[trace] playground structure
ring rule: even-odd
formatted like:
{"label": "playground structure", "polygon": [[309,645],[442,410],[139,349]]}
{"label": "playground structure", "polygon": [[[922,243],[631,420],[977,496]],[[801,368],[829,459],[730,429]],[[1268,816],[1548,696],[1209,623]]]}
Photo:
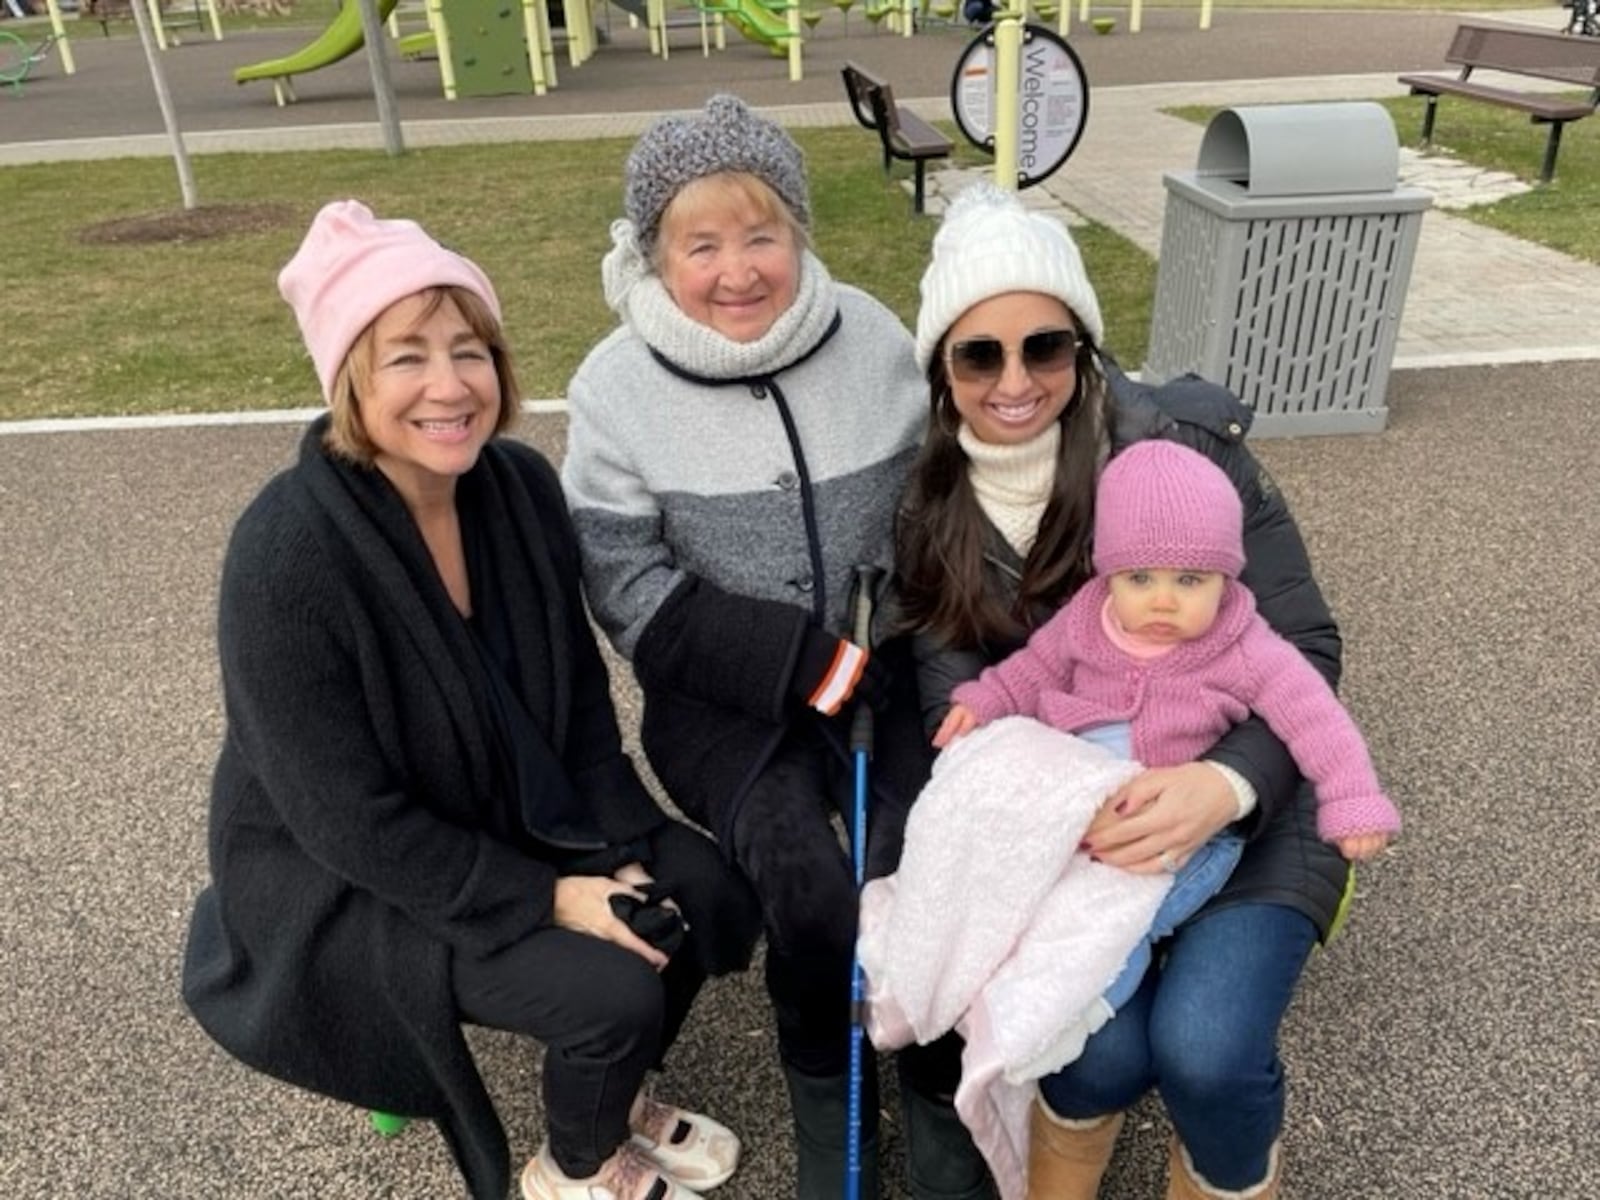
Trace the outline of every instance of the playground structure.
{"label": "playground structure", "polygon": [[66,29],[57,0],[46,0],[51,33],[31,45],[23,38],[7,31],[4,39],[0,41],[0,84],[8,85],[13,92],[20,92],[22,83],[27,79],[33,67],[44,59],[53,47],[60,55],[64,74],[75,75],[76,67]]}
{"label": "playground structure", "polygon": [[[402,56],[414,58],[431,52],[436,54],[446,99],[531,92],[542,96],[555,82],[554,50],[544,0],[520,0],[520,8],[495,0],[427,0],[428,29],[400,36],[397,19],[398,0],[376,0],[379,20],[387,23]],[[279,108],[296,101],[292,77],[330,66],[360,50],[365,43],[358,0],[344,0],[336,16],[317,38],[292,54],[237,68],[233,77],[238,84],[270,79]]]}
{"label": "playground structure", "polygon": [[[223,40],[220,18],[215,0],[204,0],[206,11],[202,12],[201,0],[192,0],[192,16],[163,10],[163,0],[142,0],[158,48],[163,51],[181,44],[181,40],[174,30],[184,26],[209,26],[214,41]],[[133,5],[141,0],[80,0],[79,16],[97,21],[108,37],[112,20],[133,19]]]}
{"label": "playground structure", "polygon": [[[448,99],[532,92],[541,96],[557,84],[554,42],[546,0],[425,0],[428,28],[407,34],[399,32],[396,0],[377,0],[378,12],[403,58],[437,54],[443,92]],[[692,0],[692,12],[698,19],[702,56],[726,49],[727,26],[786,60],[791,81],[803,79],[803,47],[807,34],[827,15],[820,2],[837,9],[847,24],[855,0]],[[296,101],[292,77],[330,66],[363,48],[364,40],[357,0],[344,0],[339,11],[321,35],[293,54],[235,69],[236,83],[270,79],[279,107]],[[880,23],[898,36],[911,37],[920,24],[956,24],[961,0],[862,0],[862,13],[876,28]],[[580,66],[596,53],[596,16],[607,0],[561,0],[570,66]],[[669,0],[608,0],[646,29],[651,55],[669,58]],[[1068,34],[1072,23],[1073,0],[1018,0],[1005,8]],[[1143,0],[1128,0],[1128,32],[1141,31]],[[1092,0],[1078,0],[1079,21],[1103,24],[1108,18],[1091,18]],[[1200,0],[1200,30],[1210,29],[1213,0]],[[215,22],[215,0],[205,0]],[[160,0],[145,0],[154,11]]]}

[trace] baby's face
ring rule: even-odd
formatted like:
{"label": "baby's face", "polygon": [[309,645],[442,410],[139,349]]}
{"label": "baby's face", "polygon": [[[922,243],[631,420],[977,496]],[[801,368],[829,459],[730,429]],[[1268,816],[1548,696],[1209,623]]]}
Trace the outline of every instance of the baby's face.
{"label": "baby's face", "polygon": [[1214,622],[1225,591],[1226,578],[1221,572],[1171,568],[1147,568],[1116,572],[1108,580],[1113,613],[1121,627],[1131,634],[1154,642],[1174,644],[1198,638],[1208,631]]}

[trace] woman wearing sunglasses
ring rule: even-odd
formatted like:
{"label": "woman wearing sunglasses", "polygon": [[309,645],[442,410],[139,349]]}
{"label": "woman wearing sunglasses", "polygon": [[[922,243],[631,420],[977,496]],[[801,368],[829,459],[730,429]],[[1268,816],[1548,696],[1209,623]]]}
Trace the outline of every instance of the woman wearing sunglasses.
{"label": "woman wearing sunglasses", "polygon": [[[1025,211],[1015,196],[982,184],[958,197],[948,210],[922,283],[916,354],[930,381],[931,425],[902,508],[897,534],[897,562],[906,617],[916,630],[924,721],[930,737],[946,716],[953,688],[1014,651],[1089,579],[1097,476],[1110,458],[1139,440],[1159,437],[1189,445],[1221,467],[1240,494],[1244,513],[1245,583],[1268,623],[1336,684],[1340,650],[1339,635],[1312,576],[1302,541],[1281,496],[1243,444],[1251,415],[1232,395],[1190,376],[1155,389],[1133,385],[1098,349],[1103,332],[1099,305],[1074,242],[1058,221]],[[1127,1004],[1088,1041],[1080,1058],[1042,1082],[1031,1125],[1028,1196],[1093,1200],[1127,1109],[1152,1087],[1159,1091],[1174,1127],[1168,1197],[1277,1196],[1284,1095],[1277,1032],[1310,949],[1332,926],[1348,875],[1344,859],[1317,837],[1315,799],[1282,743],[1254,716],[1232,728],[1195,762],[1144,772],[1107,801],[1085,841],[1099,860],[1137,873],[1169,872],[1229,825],[1246,840],[1239,864],[1219,893],[1155,949],[1156,963]]]}
{"label": "woman wearing sunglasses", "polygon": [[[925,400],[908,333],[889,310],[857,289],[835,282],[809,246],[810,200],[801,151],[785,131],[724,94],[696,113],[662,118],[639,138],[625,165],[624,209],[601,273],[620,326],[589,353],[568,388],[571,417],[563,479],[583,550],[588,599],[612,642],[631,661],[643,692],[642,744],[675,804],[711,831],[760,896],[767,940],[765,971],[792,1113],[800,1200],[833,1200],[845,1179],[851,976],[857,889],[832,821],[853,796],[846,733],[855,706],[878,706],[867,872],[874,877],[895,869],[905,814],[928,768],[905,643],[864,647],[851,641],[851,582],[857,565],[892,566],[892,516],[925,428]],[[955,1200],[987,1194],[986,1171],[950,1104],[910,1066],[923,1056],[916,1051],[901,1057],[911,1196]],[[876,1082],[869,1057],[862,1109],[862,1196],[876,1197]]]}

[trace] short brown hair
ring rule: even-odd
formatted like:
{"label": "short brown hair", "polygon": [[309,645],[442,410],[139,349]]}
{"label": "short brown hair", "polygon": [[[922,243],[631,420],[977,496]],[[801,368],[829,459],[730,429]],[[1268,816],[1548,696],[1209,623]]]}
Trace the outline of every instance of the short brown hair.
{"label": "short brown hair", "polygon": [[[370,384],[373,370],[375,320],[357,336],[335,376],[330,395],[330,422],[323,444],[334,455],[364,466],[371,465],[378,451],[365,430],[360,411],[360,397]],[[486,303],[471,290],[456,285],[424,289],[425,305],[417,318],[418,323],[432,316],[446,300],[452,302],[473,334],[488,346],[498,381],[501,401],[493,433],[497,435],[505,431],[516,418],[520,405],[521,392],[515,378],[511,354],[501,327]]]}

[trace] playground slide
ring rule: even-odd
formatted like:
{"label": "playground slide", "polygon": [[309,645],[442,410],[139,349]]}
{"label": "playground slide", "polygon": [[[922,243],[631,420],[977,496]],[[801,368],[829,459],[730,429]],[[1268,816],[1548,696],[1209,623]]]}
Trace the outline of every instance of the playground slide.
{"label": "playground slide", "polygon": [[[776,50],[787,46],[788,30],[784,17],[769,10],[758,0],[702,0],[699,5],[705,12],[719,14],[745,37]],[[641,23],[648,22],[648,8],[646,0],[610,0],[614,4],[638,18]]]}
{"label": "playground slide", "polygon": [[[364,43],[359,6],[355,0],[345,0],[335,18],[314,41],[291,55],[238,68],[234,72],[235,81],[241,84],[252,80],[277,79],[310,72],[334,64],[360,49]],[[396,7],[398,0],[378,0],[379,22],[385,21]]]}
{"label": "playground slide", "polygon": [[721,8],[725,20],[747,38],[775,49],[784,48],[791,35],[785,17],[769,9],[758,0],[721,0],[715,7]]}

